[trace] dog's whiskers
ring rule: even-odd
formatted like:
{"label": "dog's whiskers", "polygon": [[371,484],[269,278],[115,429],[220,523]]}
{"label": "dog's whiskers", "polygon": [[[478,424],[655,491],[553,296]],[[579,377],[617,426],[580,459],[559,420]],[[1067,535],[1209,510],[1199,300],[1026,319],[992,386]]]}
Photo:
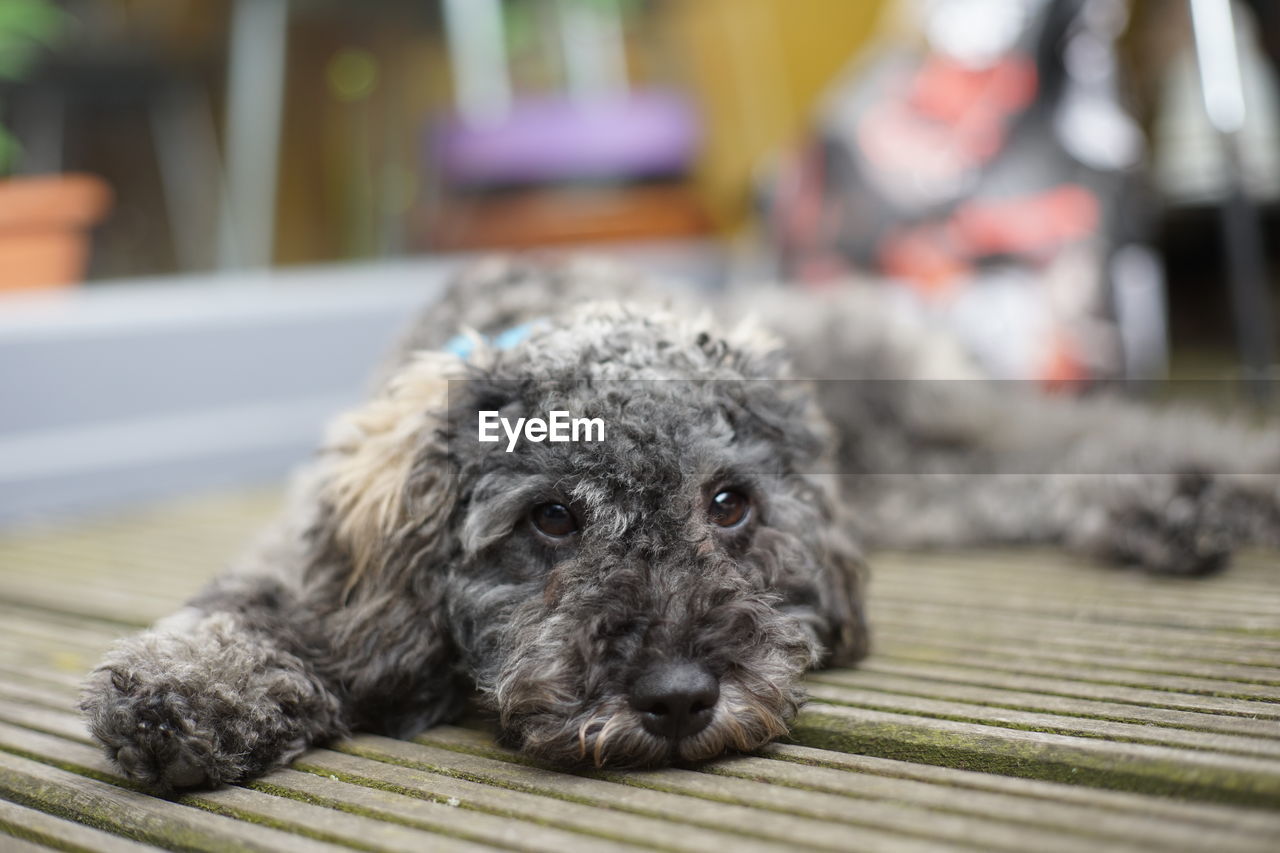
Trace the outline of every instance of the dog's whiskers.
{"label": "dog's whiskers", "polygon": [[596,737],[595,747],[593,752],[594,762],[597,767],[603,767],[604,763],[604,752],[606,744],[620,718],[621,711],[615,711],[608,719]]}

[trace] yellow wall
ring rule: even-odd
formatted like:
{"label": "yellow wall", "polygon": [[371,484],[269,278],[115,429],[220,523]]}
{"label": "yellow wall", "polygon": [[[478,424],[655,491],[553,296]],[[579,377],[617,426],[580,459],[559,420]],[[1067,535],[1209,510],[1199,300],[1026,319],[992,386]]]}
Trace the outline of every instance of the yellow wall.
{"label": "yellow wall", "polygon": [[821,94],[872,33],[886,0],[687,0],[670,4],[671,22],[708,122],[708,137],[696,182],[716,222],[729,229],[741,224],[747,212],[752,173],[769,155],[797,139],[810,122]]}

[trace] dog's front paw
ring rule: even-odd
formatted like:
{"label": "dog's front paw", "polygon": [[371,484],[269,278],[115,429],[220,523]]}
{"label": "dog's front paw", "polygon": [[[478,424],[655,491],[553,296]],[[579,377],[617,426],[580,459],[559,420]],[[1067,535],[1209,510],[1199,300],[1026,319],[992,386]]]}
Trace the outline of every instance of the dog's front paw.
{"label": "dog's front paw", "polygon": [[242,775],[243,769],[222,747],[220,739],[175,683],[144,685],[138,677],[123,669],[102,668],[94,673],[86,687],[81,707],[86,713],[91,733],[105,746],[108,755],[130,779],[152,788],[166,791],[233,781]]}
{"label": "dog's front paw", "polygon": [[276,648],[268,639],[242,630],[229,615],[209,616],[196,631],[185,635],[153,630],[123,642],[114,649],[87,682],[81,704],[93,736],[103,744],[108,755],[131,780],[162,791],[235,782],[250,778],[292,759],[312,743],[342,730],[337,699],[314,678],[297,658]]}

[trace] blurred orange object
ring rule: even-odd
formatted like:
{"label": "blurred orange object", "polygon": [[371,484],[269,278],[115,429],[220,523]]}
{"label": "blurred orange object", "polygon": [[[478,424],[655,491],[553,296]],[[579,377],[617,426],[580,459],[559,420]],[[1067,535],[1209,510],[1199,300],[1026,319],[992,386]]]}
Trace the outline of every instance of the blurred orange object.
{"label": "blurred orange object", "polygon": [[424,227],[433,249],[454,251],[501,248],[516,249],[616,241],[677,239],[705,236],[712,224],[694,192],[679,183],[624,187],[570,187],[527,189],[486,197],[451,199],[444,213],[431,218]]}
{"label": "blurred orange object", "polygon": [[112,203],[112,190],[101,178],[85,174],[0,179],[0,292],[61,287],[75,284],[83,279],[88,262],[90,230],[105,216]]}

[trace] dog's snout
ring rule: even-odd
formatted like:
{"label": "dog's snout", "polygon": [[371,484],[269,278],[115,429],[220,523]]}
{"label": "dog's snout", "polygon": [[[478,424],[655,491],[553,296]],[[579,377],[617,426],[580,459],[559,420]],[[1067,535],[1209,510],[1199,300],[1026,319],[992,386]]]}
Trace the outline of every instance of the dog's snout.
{"label": "dog's snout", "polygon": [[630,704],[640,715],[645,729],[655,735],[674,739],[691,736],[703,730],[711,720],[720,691],[718,680],[704,666],[686,661],[671,662],[667,661],[650,666],[635,680],[630,693]]}

